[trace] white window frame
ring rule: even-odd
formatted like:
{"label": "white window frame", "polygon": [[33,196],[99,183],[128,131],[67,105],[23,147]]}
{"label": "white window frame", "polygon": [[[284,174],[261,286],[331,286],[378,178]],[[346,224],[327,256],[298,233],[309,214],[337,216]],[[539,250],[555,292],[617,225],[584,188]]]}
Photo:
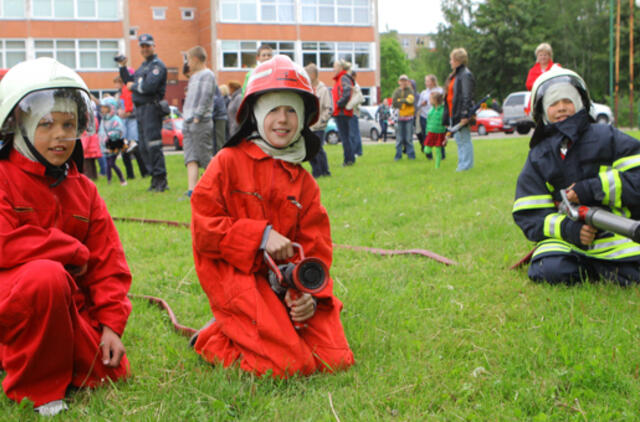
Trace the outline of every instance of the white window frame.
{"label": "white window frame", "polygon": [[[0,39],[0,68],[7,68],[11,67],[7,61],[7,53],[18,52],[24,52],[24,57],[22,61],[28,58],[27,54],[28,48],[26,40],[22,39],[14,39],[8,38],[6,39]],[[23,49],[15,48],[7,48],[7,42],[23,42]]]}
{"label": "white window frame", "polygon": [[152,19],[155,20],[166,20],[166,17],[167,7],[151,7],[152,11]]}
{"label": "white window frame", "polygon": [[88,20],[109,21],[114,21],[121,20],[121,0],[111,0],[116,7],[116,17],[103,17],[99,16],[99,0],[88,0],[93,2],[94,14],[86,16],[79,16],[79,7],[78,2],[81,0],[71,0],[73,4],[73,16],[69,17],[55,17],[55,0],[47,0],[50,5],[51,13],[48,15],[35,15],[34,10],[34,0],[24,0],[27,5],[28,14],[31,19],[38,20],[77,20],[84,21]]}
{"label": "white window frame", "polygon": [[[332,65],[325,62],[326,66],[322,66],[321,54],[332,55],[331,63],[338,58],[343,58],[354,65],[354,70],[361,70],[366,71],[373,70],[374,64],[373,48],[372,43],[354,42],[343,42],[313,41],[303,41],[301,46],[302,56],[302,64],[305,65],[305,55],[311,55],[315,53],[317,61],[315,63],[320,70],[332,70]],[[362,67],[356,62],[356,56],[360,54],[368,54],[368,63]],[[303,49],[305,43],[309,48],[312,43],[316,43],[317,46],[315,50],[308,48]]]}
{"label": "white window frame", "polygon": [[[297,61],[297,45],[296,41],[290,40],[277,41],[265,40],[221,40],[218,49],[220,53],[218,60],[221,70],[238,70],[245,71],[254,67],[258,47],[263,44],[267,44],[272,46],[274,55],[279,54],[286,54],[293,57],[293,61]],[[238,66],[233,66],[226,67],[224,60],[225,55],[231,55],[235,53]],[[250,63],[244,64],[242,60],[243,53],[251,55],[255,59]],[[284,44],[291,44],[291,48],[287,48]],[[238,44],[235,48],[231,47],[232,44]]]}
{"label": "white window frame", "polygon": [[6,16],[5,11],[5,3],[9,0],[0,0],[0,20],[6,19],[9,20],[24,19],[26,16],[26,6],[28,1],[31,1],[29,0],[21,0],[22,2],[22,14],[20,15],[10,16]]}
{"label": "white window frame", "polygon": [[[367,27],[372,25],[372,8],[370,0],[300,0],[300,10],[299,23],[306,25],[321,25],[344,26],[363,26]],[[322,21],[320,18],[322,10],[326,11],[331,10],[333,14],[332,21]],[[341,23],[339,20],[340,12],[348,11],[350,14],[350,19]],[[305,11],[314,10],[314,20],[304,19]],[[357,22],[356,13],[358,17],[364,12],[366,16],[366,22]]]}
{"label": "white window frame", "polygon": [[[33,40],[33,52],[32,57],[37,58],[39,53],[50,53],[53,58],[57,58],[58,53],[64,51],[71,51],[67,49],[59,48],[58,44],[64,42],[74,42],[73,50],[75,59],[75,65],[71,67],[75,70],[85,72],[108,72],[117,71],[117,65],[112,59],[117,55],[121,49],[122,41],[118,39],[58,39],[38,38]],[[97,67],[81,67],[81,56],[83,52],[95,53],[96,59]],[[36,47],[37,42],[52,42],[52,48],[42,47]],[[81,47],[82,41],[87,42],[95,42],[97,47]],[[104,44],[116,42],[116,46],[108,46]],[[103,59],[103,53],[108,56]]]}
{"label": "white window frame", "polygon": [[[181,7],[180,10],[181,10],[181,14],[182,20],[194,20],[195,18],[195,8],[189,8]],[[186,15],[190,14],[190,16]]]}
{"label": "white window frame", "polygon": [[[227,23],[245,23],[270,24],[295,24],[298,20],[297,13],[297,2],[300,0],[219,0],[218,15],[220,18],[220,22]],[[251,7],[252,4],[255,8],[254,13],[256,19],[245,19],[241,18],[241,7]],[[263,16],[263,7],[275,7],[275,19],[266,20]],[[291,7],[290,13],[291,19],[287,20],[283,19],[280,8]],[[225,8],[235,8],[234,16],[225,15]]]}

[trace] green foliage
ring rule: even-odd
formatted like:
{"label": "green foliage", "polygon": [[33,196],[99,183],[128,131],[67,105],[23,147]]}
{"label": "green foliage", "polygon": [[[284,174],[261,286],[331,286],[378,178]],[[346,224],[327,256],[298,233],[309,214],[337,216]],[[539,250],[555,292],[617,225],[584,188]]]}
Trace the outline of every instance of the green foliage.
{"label": "green foliage", "polygon": [[[422,86],[424,74],[435,73],[442,84],[449,72],[448,59],[450,51],[457,47],[464,47],[469,55],[469,66],[476,78],[476,100],[487,93],[492,93],[500,102],[511,92],[524,90],[528,71],[535,63],[534,50],[540,42],[550,42],[554,51],[554,61],[581,74],[587,83],[592,97],[596,102],[605,102],[606,97],[612,95],[609,91],[609,0],[581,0],[557,2],[548,0],[488,0],[481,2],[469,0],[441,0],[441,7],[446,21],[433,36],[436,48],[433,52],[422,51],[410,64],[412,77]],[[629,3],[621,2],[620,73],[619,87],[621,95],[629,95]],[[635,54],[634,61],[635,74],[640,72],[640,54]],[[634,46],[640,45],[639,30],[634,32]],[[381,51],[382,63],[386,60],[385,53]],[[640,16],[636,11],[636,27]]]}
{"label": "green foliage", "polygon": [[[456,174],[456,149],[453,141],[439,170],[422,156],[414,161],[393,162],[394,144],[364,144],[364,155],[354,167],[341,168],[342,147],[326,145],[333,176],[318,181],[331,220],[333,241],[340,244],[396,249],[425,248],[454,260],[459,264],[449,267],[420,256],[385,257],[336,247],[331,271],[336,295],[344,304],[342,323],[358,363],[346,372],[285,380],[257,378],[233,368],[212,367],[187,347],[187,340],[171,330],[167,314],[141,299],[133,299],[133,309],[123,340],[134,372],[130,380],[75,393],[67,399],[70,409],[60,420],[107,421],[273,420],[334,421],[334,413],[343,421],[500,420],[562,421],[635,420],[640,409],[640,287],[623,288],[603,283],[565,287],[531,283],[523,270],[507,270],[532,247],[510,218],[515,182],[529,149],[526,138],[509,136],[502,139],[475,138],[475,169]],[[127,222],[116,222],[133,275],[132,293],[160,296],[169,302],[181,323],[198,328],[212,316],[194,271],[189,229]],[[112,215],[190,221],[189,201],[176,201],[186,187],[186,173],[181,156],[166,156],[171,190],[163,194],[146,193],[149,179],[137,179],[125,187],[99,180],[97,185]],[[20,407],[2,396],[0,403],[1,420],[38,420],[27,403]]]}
{"label": "green foliage", "polygon": [[400,74],[408,74],[409,66],[403,50],[396,36],[396,31],[387,34],[383,34],[380,38],[380,48],[381,66],[380,70],[382,83],[381,88],[382,98],[392,97],[393,91],[398,87],[397,81]]}

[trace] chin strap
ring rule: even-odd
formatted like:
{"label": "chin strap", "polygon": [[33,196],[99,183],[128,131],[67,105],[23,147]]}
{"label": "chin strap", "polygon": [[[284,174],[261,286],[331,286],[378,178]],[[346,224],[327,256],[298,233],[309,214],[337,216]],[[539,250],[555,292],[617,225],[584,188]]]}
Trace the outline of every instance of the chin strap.
{"label": "chin strap", "polygon": [[57,180],[49,186],[53,188],[57,186],[64,181],[68,174],[69,168],[68,162],[66,162],[60,166],[54,166],[49,162],[38,152],[33,144],[29,139],[26,134],[26,130],[21,126],[20,127],[21,133],[29,150],[38,161],[45,166],[45,175],[49,176]]}

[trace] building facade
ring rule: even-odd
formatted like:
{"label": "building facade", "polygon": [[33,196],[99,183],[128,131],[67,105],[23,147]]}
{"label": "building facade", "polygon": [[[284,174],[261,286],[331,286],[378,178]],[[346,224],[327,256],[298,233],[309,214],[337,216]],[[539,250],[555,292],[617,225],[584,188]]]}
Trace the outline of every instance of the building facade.
{"label": "building facade", "polygon": [[151,33],[156,41],[156,52],[168,67],[167,99],[175,105],[181,105],[187,80],[181,72],[184,52],[196,45],[204,46],[209,55],[209,66],[214,70],[220,84],[235,80],[243,82],[247,71],[255,66],[256,52],[259,44],[268,43],[278,54],[286,54],[303,66],[312,62],[318,65],[321,79],[329,86],[333,85],[332,61],[341,57],[354,64],[358,81],[371,104],[376,102],[380,84],[379,61],[379,39],[377,29],[377,2],[373,0],[0,0],[0,68],[7,68],[23,60],[45,56],[52,57],[77,70],[95,95],[113,91],[117,65],[112,58],[121,52],[128,56],[130,66],[137,68],[142,62],[137,42],[138,34]]}
{"label": "building facade", "polygon": [[408,59],[411,60],[415,59],[419,50],[425,48],[431,50],[435,50],[435,42],[431,38],[429,34],[417,34],[401,33],[397,33],[397,37]]}

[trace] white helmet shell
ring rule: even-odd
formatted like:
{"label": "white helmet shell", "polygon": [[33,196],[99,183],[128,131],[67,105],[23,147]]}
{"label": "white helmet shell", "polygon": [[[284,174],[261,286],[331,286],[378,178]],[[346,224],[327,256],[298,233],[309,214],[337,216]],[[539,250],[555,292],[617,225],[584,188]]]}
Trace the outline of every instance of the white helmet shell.
{"label": "white helmet shell", "polygon": [[8,71],[0,82],[0,128],[4,126],[6,120],[16,105],[27,95],[32,92],[46,89],[59,88],[73,88],[81,90],[90,95],[87,85],[85,83],[75,71],[51,58],[37,58],[39,59],[25,61],[18,64],[13,67]]}
{"label": "white helmet shell", "polygon": [[556,66],[539,76],[536,80],[532,88],[530,99],[530,106],[532,117],[536,123],[540,122],[543,118],[541,113],[545,112],[541,109],[542,98],[546,89],[544,86],[548,85],[547,82],[553,79],[564,80],[570,81],[578,90],[582,98],[584,106],[588,112],[591,102],[589,96],[588,90],[584,81],[577,73],[571,70],[557,66]]}

